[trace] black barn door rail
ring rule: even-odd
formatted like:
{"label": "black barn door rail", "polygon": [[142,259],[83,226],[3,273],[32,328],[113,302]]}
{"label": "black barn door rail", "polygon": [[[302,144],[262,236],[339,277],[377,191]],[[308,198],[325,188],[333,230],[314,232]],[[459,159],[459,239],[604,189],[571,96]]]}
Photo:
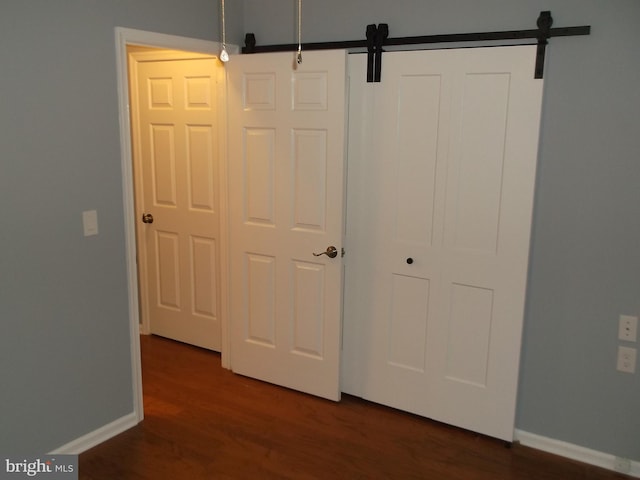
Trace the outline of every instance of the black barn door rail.
{"label": "black barn door rail", "polygon": [[[536,39],[538,45],[534,78],[543,78],[545,51],[550,37],[589,35],[591,26],[582,26],[551,28],[553,21],[550,11],[542,11],[538,17],[536,29],[489,32],[469,33],[389,38],[389,26],[383,23],[378,25],[373,24],[366,26],[366,40],[340,41],[312,43],[303,43],[303,50],[355,49],[366,48],[368,56],[367,82],[380,82],[383,47],[442,43],[498,41]],[[257,46],[254,34],[248,33],[245,37],[245,47],[241,48],[244,54],[290,51],[297,52],[298,44],[286,44]]]}

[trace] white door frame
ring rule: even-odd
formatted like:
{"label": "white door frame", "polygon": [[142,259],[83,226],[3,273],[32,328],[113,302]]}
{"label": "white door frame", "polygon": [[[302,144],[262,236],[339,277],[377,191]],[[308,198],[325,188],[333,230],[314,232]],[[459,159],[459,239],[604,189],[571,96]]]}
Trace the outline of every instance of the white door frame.
{"label": "white door frame", "polygon": [[[130,105],[127,49],[128,45],[194,52],[217,56],[222,45],[218,42],[210,41],[119,27],[115,27],[115,38],[121,157],[126,261],[127,267],[128,302],[133,400],[134,413],[139,423],[144,418],[140,345],[138,270],[136,258],[136,238],[135,195],[133,172],[133,162],[129,105]],[[228,269],[228,262],[220,262],[221,274],[221,288],[222,366],[229,369],[230,357],[228,331],[228,291],[227,287]],[[226,152],[226,96],[224,84],[220,88],[220,97],[219,124],[225,131],[220,132],[220,147],[219,154],[221,179],[227,179]],[[227,258],[228,239],[227,198],[226,181],[222,181],[220,196],[221,231],[225,233],[221,236],[220,255],[223,260]],[[238,53],[238,46],[228,46],[229,53]]]}

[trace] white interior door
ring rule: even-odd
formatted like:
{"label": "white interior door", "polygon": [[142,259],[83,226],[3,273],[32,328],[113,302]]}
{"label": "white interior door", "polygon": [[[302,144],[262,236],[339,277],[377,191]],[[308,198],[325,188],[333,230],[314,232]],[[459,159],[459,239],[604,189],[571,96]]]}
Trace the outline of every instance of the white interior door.
{"label": "white interior door", "polygon": [[[339,377],[342,293],[342,258],[340,254],[343,238],[345,79],[346,56],[344,51],[304,52],[303,64],[295,65],[293,53],[282,53],[236,56],[227,64],[229,113],[230,256],[231,368],[235,372],[334,400],[340,399]],[[335,258],[313,255],[326,251],[331,245],[339,252]]]}
{"label": "white interior door", "polygon": [[[148,53],[132,54],[131,69],[132,113],[136,206],[142,319],[152,333],[220,352],[221,345],[220,292],[220,233],[217,129],[217,60],[199,55],[176,52]],[[143,223],[142,215],[149,215],[147,223]]]}
{"label": "white interior door", "polygon": [[535,46],[504,47],[384,53],[381,84],[365,85],[365,59],[351,59],[351,125],[366,113],[373,120],[366,136],[349,138],[354,156],[349,158],[349,218],[359,218],[348,230],[348,248],[358,253],[348,258],[346,310],[354,321],[345,331],[345,348],[352,362],[344,367],[345,389],[377,402],[499,438],[512,441],[514,422],[541,105],[542,80],[534,80]]}

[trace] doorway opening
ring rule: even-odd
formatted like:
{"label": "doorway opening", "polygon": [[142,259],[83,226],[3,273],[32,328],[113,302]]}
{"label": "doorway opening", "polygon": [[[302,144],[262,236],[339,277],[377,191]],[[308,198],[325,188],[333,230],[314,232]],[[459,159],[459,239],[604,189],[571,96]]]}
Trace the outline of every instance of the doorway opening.
{"label": "doorway opening", "polygon": [[[143,400],[140,343],[139,333],[148,333],[141,329],[141,290],[138,283],[140,276],[136,235],[137,222],[132,133],[132,127],[130,114],[131,94],[129,87],[129,51],[153,51],[166,50],[197,53],[208,57],[216,57],[221,45],[217,42],[208,41],[123,28],[118,27],[116,31],[116,47],[118,78],[119,115],[121,148],[121,158],[125,228],[126,256],[129,297],[128,301],[131,347],[131,359],[134,414],[140,422],[143,418]],[[217,114],[217,150],[216,155],[219,160],[218,179],[226,179],[226,145],[224,99],[225,89],[224,80],[218,87],[219,108]],[[226,260],[219,262],[221,293],[219,299],[222,365],[227,369],[229,365],[227,342],[226,321],[228,308],[226,300]],[[219,181],[220,215],[219,220],[221,231],[226,232],[226,181]],[[225,259],[227,246],[226,235],[220,235],[218,243],[219,259]],[[229,51],[236,52],[238,47],[228,47]]]}

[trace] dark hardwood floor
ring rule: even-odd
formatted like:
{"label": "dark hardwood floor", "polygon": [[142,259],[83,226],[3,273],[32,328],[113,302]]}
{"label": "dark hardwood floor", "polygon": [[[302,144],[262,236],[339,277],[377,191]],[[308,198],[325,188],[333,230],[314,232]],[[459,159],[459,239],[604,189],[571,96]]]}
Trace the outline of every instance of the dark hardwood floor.
{"label": "dark hardwood floor", "polygon": [[509,449],[500,441],[444,425],[345,395],[340,403],[334,403],[236,375],[220,367],[220,355],[154,336],[143,336],[141,340],[143,373],[145,420],[137,426],[82,454],[79,460],[79,478],[88,480],[153,479],[391,479],[475,480],[516,479],[522,480],[617,479],[629,477],[541,452],[515,444]]}

